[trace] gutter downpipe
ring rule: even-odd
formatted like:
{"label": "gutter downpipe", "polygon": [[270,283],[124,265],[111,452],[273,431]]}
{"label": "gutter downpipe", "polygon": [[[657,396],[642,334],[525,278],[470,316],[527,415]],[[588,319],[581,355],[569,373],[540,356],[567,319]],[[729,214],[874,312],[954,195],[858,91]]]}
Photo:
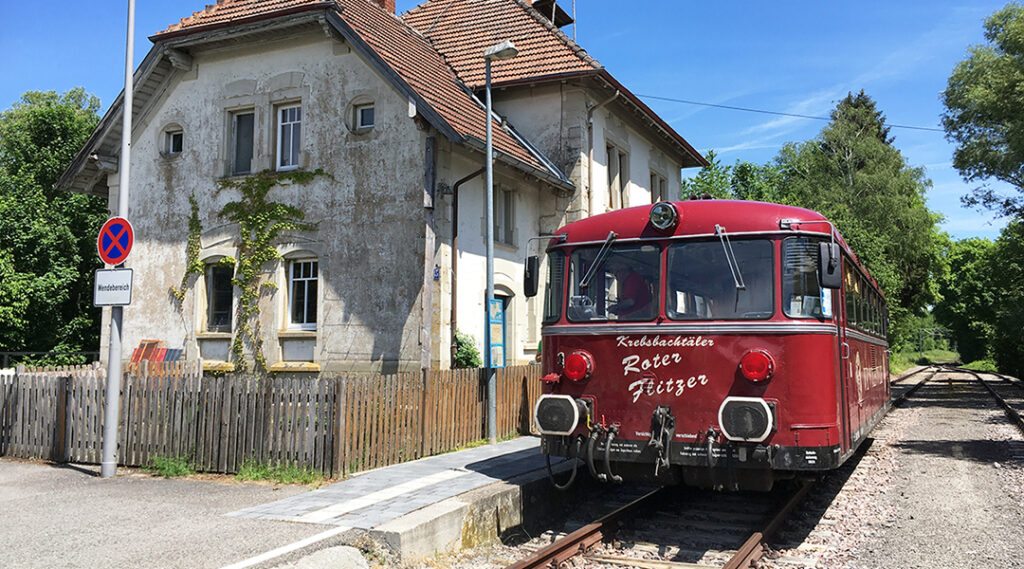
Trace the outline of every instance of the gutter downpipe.
{"label": "gutter downpipe", "polygon": [[593,216],[594,212],[593,193],[592,189],[594,179],[593,175],[594,155],[593,128],[593,116],[594,112],[613,102],[622,94],[617,88],[615,93],[608,99],[588,109],[587,114],[588,146],[588,183],[587,187],[588,207],[588,217]]}
{"label": "gutter downpipe", "polygon": [[458,265],[458,233],[459,211],[459,190],[460,186],[485,172],[486,168],[484,167],[462,178],[454,183],[452,190],[453,195],[452,204],[452,240],[451,244],[452,252],[452,284],[450,318],[450,336],[451,366],[454,370],[454,362],[456,351],[457,311],[457,287]]}

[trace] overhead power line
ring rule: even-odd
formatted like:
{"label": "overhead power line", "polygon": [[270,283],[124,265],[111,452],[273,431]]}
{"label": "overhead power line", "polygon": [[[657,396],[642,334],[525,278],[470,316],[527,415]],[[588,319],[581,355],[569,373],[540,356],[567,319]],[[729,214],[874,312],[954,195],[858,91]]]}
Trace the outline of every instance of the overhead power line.
{"label": "overhead power line", "polygon": [[[831,121],[831,117],[825,117],[782,112],[772,111],[742,107],[701,102],[673,98],[651,95],[646,95],[638,94],[639,97],[664,101],[710,107],[739,111],[750,112],[771,115],[826,121]],[[893,124],[887,122],[886,126],[894,128],[939,132],[944,132],[942,128],[914,126]]]}

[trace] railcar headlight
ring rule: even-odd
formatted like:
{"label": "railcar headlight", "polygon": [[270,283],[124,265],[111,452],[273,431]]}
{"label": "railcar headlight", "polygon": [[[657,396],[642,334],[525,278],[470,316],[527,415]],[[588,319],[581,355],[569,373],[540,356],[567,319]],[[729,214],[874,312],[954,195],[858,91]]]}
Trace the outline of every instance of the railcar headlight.
{"label": "railcar headlight", "polygon": [[742,375],[751,382],[758,383],[770,380],[774,372],[775,363],[772,357],[766,350],[760,349],[751,349],[741,358],[739,366]]}
{"label": "railcar headlight", "polygon": [[593,371],[594,366],[592,357],[588,352],[581,350],[577,350],[570,354],[565,360],[563,371],[567,378],[575,382],[583,381],[589,378]]}
{"label": "railcar headlight", "polygon": [[678,224],[679,220],[679,215],[674,205],[669,202],[660,202],[652,206],[649,216],[650,223],[655,228],[662,231],[670,230]]}

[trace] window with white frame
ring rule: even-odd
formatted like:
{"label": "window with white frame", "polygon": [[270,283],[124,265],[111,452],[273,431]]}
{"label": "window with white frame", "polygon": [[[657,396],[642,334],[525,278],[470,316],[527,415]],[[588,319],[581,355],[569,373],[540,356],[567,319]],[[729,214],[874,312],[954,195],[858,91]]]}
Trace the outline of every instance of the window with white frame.
{"label": "window with white frame", "polygon": [[165,131],[164,150],[166,154],[171,155],[181,154],[183,147],[183,130],[180,128],[170,128]]}
{"label": "window with white frame", "polygon": [[317,330],[318,263],[316,260],[306,259],[304,260],[296,260],[289,262],[288,282],[289,298],[289,329],[308,330]]}
{"label": "window with white frame", "polygon": [[251,173],[254,151],[254,139],[255,113],[251,109],[232,113],[231,154],[231,175],[239,175]]}
{"label": "window with white frame", "polygon": [[291,170],[299,167],[299,156],[301,149],[301,135],[302,109],[300,105],[280,106],[277,114],[278,118],[277,139],[276,143],[277,151],[277,170]]}
{"label": "window with white frame", "polygon": [[668,200],[667,179],[657,172],[651,171],[650,180],[650,187],[652,204]]}
{"label": "window with white frame", "polygon": [[375,124],[375,109],[373,104],[364,104],[358,105],[354,108],[354,123],[357,130],[368,130],[373,128]]}
{"label": "window with white frame", "polygon": [[232,323],[233,293],[233,268],[227,265],[215,264],[208,264],[205,270],[206,297],[207,305],[206,332],[230,332]]}
{"label": "window with white frame", "polygon": [[494,231],[495,241],[504,245],[515,246],[515,195],[513,192],[499,188],[494,188],[494,214],[495,218],[494,227]]}
{"label": "window with white frame", "polygon": [[615,146],[609,145],[607,148],[607,163],[608,177],[609,199],[608,203],[610,209],[617,209],[627,207],[626,192],[628,181],[628,155]]}

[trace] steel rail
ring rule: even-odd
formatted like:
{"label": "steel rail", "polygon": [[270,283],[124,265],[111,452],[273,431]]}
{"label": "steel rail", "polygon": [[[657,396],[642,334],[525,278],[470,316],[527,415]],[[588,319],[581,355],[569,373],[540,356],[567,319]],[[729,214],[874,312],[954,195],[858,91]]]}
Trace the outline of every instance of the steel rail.
{"label": "steel rail", "polygon": [[891,381],[891,383],[899,383],[911,378],[919,374],[931,371],[934,373],[933,368],[936,366],[925,366],[920,369]]}
{"label": "steel rail", "polygon": [[622,518],[627,516],[662,492],[664,488],[659,488],[650,492],[589,524],[538,550],[528,557],[510,565],[505,569],[528,569],[557,568],[568,559],[584,552],[603,539],[608,530]]}
{"label": "steel rail", "polygon": [[753,533],[739,549],[729,562],[724,565],[722,569],[739,569],[749,567],[762,556],[766,548],[765,541],[772,538],[789,518],[795,508],[799,505],[814,486],[814,482],[805,482],[798,491],[794,493],[783,507],[765,527],[762,531]]}
{"label": "steel rail", "polygon": [[894,407],[903,404],[907,399],[910,396],[926,383],[935,377],[943,368],[939,368],[931,371],[930,375],[910,388],[908,389],[891,402]]}
{"label": "steel rail", "polygon": [[[982,379],[980,373],[970,370],[962,368],[956,368],[957,371],[973,375],[976,380],[995,398],[997,402],[1003,409],[1007,416],[1017,427],[1024,435],[1024,419],[1019,412],[1010,405],[990,386]],[[992,374],[996,376],[1001,374]]]}

